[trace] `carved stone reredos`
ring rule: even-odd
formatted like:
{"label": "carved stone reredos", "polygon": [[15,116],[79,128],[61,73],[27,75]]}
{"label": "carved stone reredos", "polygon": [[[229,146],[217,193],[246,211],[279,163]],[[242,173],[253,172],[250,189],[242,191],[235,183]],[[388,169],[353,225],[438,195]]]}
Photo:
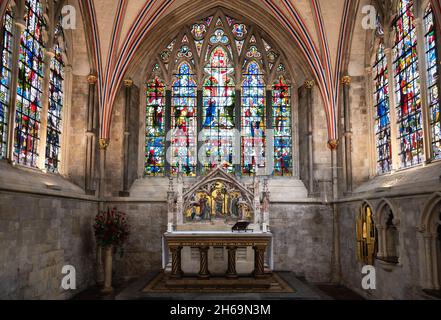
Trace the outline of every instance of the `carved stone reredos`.
{"label": "carved stone reredos", "polygon": [[189,188],[184,189],[183,196],[183,201],[186,205],[184,212],[186,208],[191,205],[193,196],[198,192],[204,192],[210,194],[213,189],[218,182],[221,182],[227,189],[227,193],[238,192],[241,194],[243,201],[245,201],[248,206],[254,214],[255,209],[254,202],[254,186],[245,186],[237,179],[232,175],[226,173],[222,167],[218,167]]}

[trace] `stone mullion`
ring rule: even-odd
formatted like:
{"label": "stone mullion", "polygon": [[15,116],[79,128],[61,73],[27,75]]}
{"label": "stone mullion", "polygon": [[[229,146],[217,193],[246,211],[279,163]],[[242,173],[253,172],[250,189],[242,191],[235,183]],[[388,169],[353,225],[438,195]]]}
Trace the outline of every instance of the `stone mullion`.
{"label": "stone mullion", "polygon": [[67,160],[68,158],[69,148],[67,148],[68,140],[68,132],[69,134],[68,126],[70,123],[71,101],[72,99],[72,65],[69,64],[64,67],[64,76],[63,86],[64,98],[63,112],[62,123],[62,131],[60,145],[60,153],[59,157],[60,163],[59,172],[62,174],[66,174]]}
{"label": "stone mullion", "polygon": [[343,91],[343,95],[344,131],[344,139],[345,145],[344,149],[346,186],[346,192],[352,192],[352,142],[351,119],[350,96],[350,91],[351,79],[348,75],[342,78]]}
{"label": "stone mullion", "polygon": [[314,80],[305,81],[304,87],[305,89],[305,95],[307,115],[307,131],[308,139],[307,143],[308,149],[308,190],[310,195],[314,193],[314,168],[313,145],[313,112],[312,97],[312,93],[314,85]]}
{"label": "stone mullion", "polygon": [[[7,158],[10,162],[14,162],[14,141],[16,122],[16,111],[17,93],[19,61],[19,57],[20,41],[21,35],[24,31],[26,22],[21,18],[20,20],[16,19],[15,20],[13,31],[13,40],[11,72],[10,92],[8,113],[8,128],[7,151]],[[14,13],[17,17],[21,17],[24,15],[23,10],[18,10]]]}
{"label": "stone mullion", "polygon": [[47,137],[48,110],[49,100],[50,72],[51,72],[50,68],[51,60],[55,57],[54,53],[51,48],[50,50],[46,51],[44,59],[44,76],[43,80],[41,101],[40,120],[39,142],[38,151],[38,155],[37,168],[44,170],[45,168]]}
{"label": "stone mullion", "polygon": [[127,197],[129,196],[129,165],[130,153],[129,155],[130,147],[130,114],[132,95],[133,81],[129,79],[124,81],[125,91],[125,105],[124,126],[124,130],[123,153],[123,174],[122,181],[123,189],[120,193],[120,196]]}
{"label": "stone mullion", "polygon": [[203,167],[202,160],[199,156],[199,152],[202,150],[204,144],[204,140],[202,138],[202,134],[201,134],[203,130],[202,122],[203,116],[203,91],[201,90],[197,90],[197,104],[196,108],[197,112],[197,131],[196,135],[197,143],[197,161],[196,174],[198,175],[202,175],[203,171]]}
{"label": "stone mullion", "polygon": [[[272,87],[266,89],[266,115],[265,113],[266,127],[267,131],[265,135],[266,139],[265,153],[266,157],[266,175],[274,175],[274,159],[275,153],[274,146],[275,142],[274,140],[275,138],[273,128],[274,130],[273,121],[273,106]],[[272,138],[272,143],[270,144],[268,139],[268,135],[269,131],[273,131]],[[271,173],[267,168],[272,168]]]}
{"label": "stone mullion", "polygon": [[171,132],[171,112],[172,96],[172,92],[169,88],[166,91],[166,96],[165,117],[165,130],[166,134],[165,149],[165,163],[164,165],[165,175],[171,175],[171,149],[170,151],[172,135]]}
{"label": "stone mullion", "polygon": [[372,178],[377,174],[377,167],[376,163],[377,159],[376,138],[376,133],[374,129],[375,125],[374,124],[375,119],[374,110],[373,92],[374,88],[372,67],[368,67],[366,70],[365,84],[366,86],[366,100],[368,108],[369,123],[368,127],[369,137],[369,177]]}
{"label": "stone mullion", "polygon": [[430,124],[430,116],[428,98],[427,64],[426,65],[425,50],[425,44],[424,46],[425,38],[423,20],[420,18],[416,18],[415,21],[416,35],[418,40],[417,45],[418,66],[420,81],[420,94],[421,104],[423,139],[424,157],[426,163],[430,163],[433,157],[432,142],[432,138]]}
{"label": "stone mullion", "polygon": [[96,124],[97,93],[96,87],[97,81],[97,77],[93,75],[89,75],[87,78],[88,84],[88,101],[86,123],[86,154],[85,177],[85,189],[87,194],[95,195],[94,180],[95,169],[96,147],[96,135],[97,131]]}
{"label": "stone mullion", "polygon": [[389,100],[390,116],[390,121],[392,158],[391,160],[392,164],[392,171],[397,171],[400,167],[399,154],[401,153],[401,149],[398,140],[398,130],[396,109],[395,88],[395,76],[393,59],[392,55],[392,51],[390,48],[386,48],[385,53],[387,61],[388,71]]}
{"label": "stone mullion", "polygon": [[234,163],[236,175],[241,175],[242,169],[241,171],[242,155],[241,157],[242,152],[241,148],[242,142],[242,130],[241,125],[242,121],[241,117],[242,101],[242,95],[240,89],[236,89],[235,96],[235,123],[236,133],[235,137],[233,161]]}

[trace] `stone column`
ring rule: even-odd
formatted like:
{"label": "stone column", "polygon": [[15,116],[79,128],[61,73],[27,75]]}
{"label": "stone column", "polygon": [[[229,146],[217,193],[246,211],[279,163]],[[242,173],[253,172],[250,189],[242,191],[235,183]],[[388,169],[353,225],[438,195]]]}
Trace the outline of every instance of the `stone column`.
{"label": "stone column", "polygon": [[430,123],[430,114],[428,98],[428,88],[427,69],[425,43],[425,35],[423,23],[423,19],[418,16],[415,20],[415,24],[416,32],[418,40],[417,45],[418,62],[418,66],[420,78],[420,88],[421,110],[422,121],[424,157],[426,163],[430,163],[433,157],[432,142],[432,137]]}
{"label": "stone column", "polygon": [[[398,140],[398,135],[397,116],[396,112],[395,87],[395,77],[393,76],[394,72],[394,67],[391,49],[389,48],[385,48],[385,53],[387,61],[388,70],[390,71],[388,80],[389,82],[389,91],[390,119],[391,139],[392,157],[391,161],[392,165],[392,171],[397,171],[400,167],[400,158],[399,160],[400,146]],[[386,37],[386,30],[385,32],[385,39]]]}
{"label": "stone column", "polygon": [[241,106],[242,98],[241,91],[240,87],[237,87],[235,93],[235,126],[237,134],[235,138],[233,161],[235,165],[235,171],[237,176],[241,175],[242,151],[241,147],[242,143],[242,139],[241,134],[242,136],[241,119]]}
{"label": "stone column", "polygon": [[236,270],[236,255],[237,247],[235,246],[229,246],[227,247],[228,253],[228,267],[226,275],[227,278],[232,279],[238,278],[238,276]]}
{"label": "stone column", "polygon": [[308,141],[307,146],[308,144],[308,190],[310,195],[314,193],[314,168],[313,145],[313,101],[312,94],[313,88],[315,83],[314,80],[307,80],[304,85],[305,89],[305,94],[307,113],[307,119]]}
{"label": "stone column", "polygon": [[200,265],[199,278],[203,279],[207,279],[211,276],[210,275],[208,267],[208,254],[209,246],[201,246],[200,248],[199,246],[200,256]]}
{"label": "stone column", "polygon": [[425,251],[425,255],[426,273],[426,285],[425,289],[434,289],[433,274],[432,251],[432,244],[433,240],[432,235],[428,233],[423,235]]}
{"label": "stone column", "polygon": [[184,275],[183,274],[181,266],[181,254],[182,246],[170,246],[170,250],[172,254],[172,266],[171,277],[174,278],[180,278]]}
{"label": "stone column", "polygon": [[348,192],[352,192],[352,141],[351,120],[350,93],[351,77],[346,76],[342,78],[343,92],[343,98],[344,120],[344,138],[345,144],[344,148],[345,164],[346,190]]}
{"label": "stone column", "polygon": [[96,121],[95,123],[96,116],[96,112],[97,100],[96,91],[97,77],[94,75],[90,75],[87,77],[88,85],[88,103],[87,107],[86,128],[86,153],[85,176],[85,188],[86,194],[91,195],[95,195],[95,189],[94,180],[95,174],[96,152]]}
{"label": "stone column", "polygon": [[130,147],[130,115],[132,92],[133,82],[130,78],[124,81],[125,91],[125,113],[124,117],[125,119],[124,124],[123,161],[123,173],[122,182],[123,190],[118,194],[122,197],[130,197],[129,188],[129,167],[130,153],[129,155]]}
{"label": "stone column", "polygon": [[253,247],[255,255],[254,264],[254,270],[253,274],[255,278],[262,278],[265,276],[264,269],[265,264],[264,259],[264,257],[266,249],[266,245],[256,245]]}
{"label": "stone column", "polygon": [[341,277],[340,251],[340,247],[339,218],[339,213],[336,201],[338,197],[338,179],[337,166],[338,168],[337,158],[338,140],[330,140],[328,143],[328,147],[330,148],[331,152],[332,184],[332,191],[334,203],[332,204],[333,212],[333,244],[332,267],[332,275],[334,283],[340,283]]}
{"label": "stone column", "polygon": [[385,236],[386,231],[384,226],[380,225],[377,226],[378,234],[378,250],[377,257],[381,259],[381,258],[385,258],[387,255],[387,251],[385,250],[386,234]]}
{"label": "stone column", "polygon": [[170,88],[167,88],[166,92],[165,119],[165,130],[166,134],[165,149],[165,163],[164,165],[165,175],[171,175],[171,165],[169,161],[171,158],[170,145],[171,147],[171,109],[172,97],[172,93]]}
{"label": "stone column", "polygon": [[[106,153],[107,149],[109,145],[109,141],[106,139],[102,138],[101,137],[99,141],[100,157],[100,161],[99,166],[100,164],[99,173],[99,196],[101,200],[104,197],[105,193],[105,173]],[[100,208],[102,211],[104,203],[104,202],[100,202]]]}
{"label": "stone column", "polygon": [[17,85],[18,83],[19,51],[20,45],[20,37],[25,29],[26,23],[22,17],[24,16],[23,10],[22,6],[17,6],[17,10],[15,13],[16,18],[13,30],[13,39],[11,72],[10,89],[10,95],[8,113],[8,130],[7,151],[7,155],[6,157],[11,163],[14,162],[14,153],[16,118]]}
{"label": "stone column", "polygon": [[199,156],[199,152],[202,152],[203,156],[205,156],[205,149],[202,149],[204,142],[201,138],[202,138],[203,122],[202,124],[203,118],[203,92],[200,88],[197,91],[197,138],[196,136],[197,142],[197,161],[196,172],[197,176],[202,175],[203,167],[201,159],[203,159]]}

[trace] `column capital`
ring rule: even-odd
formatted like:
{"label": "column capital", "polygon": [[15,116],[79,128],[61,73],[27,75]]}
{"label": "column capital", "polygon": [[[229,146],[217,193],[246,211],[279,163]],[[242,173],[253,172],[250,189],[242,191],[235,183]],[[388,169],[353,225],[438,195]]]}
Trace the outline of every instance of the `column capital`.
{"label": "column capital", "polygon": [[313,80],[306,80],[304,84],[305,88],[308,89],[312,89],[314,87],[315,83],[315,81]]}
{"label": "column capital", "polygon": [[327,145],[330,150],[336,150],[338,147],[339,143],[338,139],[333,139],[329,140]]}
{"label": "column capital", "polygon": [[341,81],[342,85],[349,86],[351,84],[352,78],[349,76],[344,76]]}
{"label": "column capital", "polygon": [[92,74],[88,76],[87,79],[88,83],[91,84],[96,84],[98,79],[96,75],[92,75]]}
{"label": "column capital", "polygon": [[109,140],[108,139],[104,139],[103,138],[99,139],[99,148],[102,150],[106,150],[108,148],[109,144]]}
{"label": "column capital", "polygon": [[124,82],[124,86],[128,88],[132,87],[134,83],[132,79],[125,79]]}

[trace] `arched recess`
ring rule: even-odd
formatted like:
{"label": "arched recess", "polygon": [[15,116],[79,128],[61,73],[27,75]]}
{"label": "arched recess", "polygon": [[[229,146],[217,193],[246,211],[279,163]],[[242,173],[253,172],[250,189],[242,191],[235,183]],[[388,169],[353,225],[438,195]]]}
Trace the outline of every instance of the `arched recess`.
{"label": "arched recess", "polygon": [[424,268],[422,274],[423,288],[429,290],[441,290],[441,192],[438,192],[431,197],[423,211],[420,218],[418,229],[423,238],[423,250],[422,255]]}
{"label": "arched recess", "polygon": [[355,231],[356,229],[356,242],[357,240],[356,251],[357,261],[369,265],[373,265],[378,251],[378,240],[375,215],[373,211],[373,207],[368,201],[364,201],[359,209],[356,218]]}
{"label": "arched recess", "polygon": [[383,198],[377,206],[375,211],[377,216],[378,244],[378,259],[391,263],[399,263],[401,249],[399,233],[400,231],[400,217],[399,212],[391,201]]}
{"label": "arched recess", "polygon": [[[298,165],[298,142],[296,126],[297,122],[296,89],[296,83],[303,83],[305,78],[305,64],[299,63],[300,56],[291,55],[297,51],[290,48],[283,51],[286,43],[282,43],[286,35],[280,34],[270,27],[277,28],[277,22],[272,20],[270,25],[264,25],[268,32],[261,27],[262,22],[255,23],[250,19],[244,18],[227,7],[212,6],[201,14],[190,13],[181,26],[171,31],[165,28],[163,20],[155,27],[154,34],[162,40],[151,43],[152,38],[148,38],[141,46],[137,55],[132,63],[128,73],[136,82],[145,83],[156,77],[163,80],[167,85],[167,89],[173,91],[171,85],[182,61],[186,61],[192,68],[194,75],[198,80],[198,90],[203,91],[204,100],[207,79],[210,59],[214,49],[219,48],[230,62],[236,66],[234,72],[228,76],[234,83],[232,87],[237,92],[243,91],[243,84],[246,66],[252,61],[258,61],[259,67],[262,72],[263,89],[270,91],[276,88],[281,92],[285,86],[290,86],[292,97],[289,110],[291,121],[290,125],[292,144],[288,147],[292,152],[292,164],[293,172],[286,174],[295,176]],[[215,43],[207,41],[199,42],[198,38],[192,32],[194,25],[201,25],[199,32],[205,32],[207,39],[219,30],[219,37],[228,36],[231,41]],[[246,25],[248,29],[244,36],[233,35],[234,24],[226,17],[232,17],[237,23]],[[145,67],[143,72],[134,72],[136,62]],[[139,147],[140,154],[145,153],[144,146]],[[278,165],[285,168],[285,162],[280,161]],[[203,21],[208,17],[211,19],[209,24]],[[275,33],[278,38],[274,39],[270,33]],[[244,115],[236,114],[236,118],[240,119]],[[142,51],[147,45],[151,45],[148,50]],[[259,10],[255,10],[249,14],[255,15]],[[243,167],[243,174],[250,174]],[[275,121],[272,125],[276,127],[279,122]],[[238,170],[229,166],[229,170],[233,171]],[[200,12],[201,8],[195,8],[195,12]],[[179,20],[180,14],[176,13],[177,18],[174,20]],[[198,114],[203,120],[205,114]],[[145,134],[145,130],[140,130],[141,134]],[[280,141],[285,138],[282,133]],[[204,108],[207,101],[203,100]],[[142,113],[141,118],[146,118]],[[261,17],[265,20],[269,17]],[[155,164],[154,169],[158,170]]]}

